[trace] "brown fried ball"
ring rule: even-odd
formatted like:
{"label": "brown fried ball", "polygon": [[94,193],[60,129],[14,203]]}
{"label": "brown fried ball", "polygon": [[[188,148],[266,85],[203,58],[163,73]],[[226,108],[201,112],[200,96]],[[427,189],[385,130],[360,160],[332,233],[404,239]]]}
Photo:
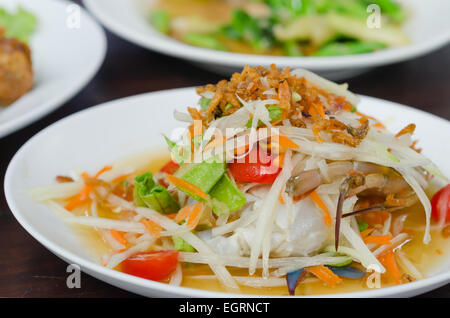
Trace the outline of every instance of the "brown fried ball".
{"label": "brown fried ball", "polygon": [[31,56],[31,51],[27,44],[23,43],[16,39],[6,38],[2,38],[0,33],[0,105],[9,105],[26,93],[33,87],[33,74]]}

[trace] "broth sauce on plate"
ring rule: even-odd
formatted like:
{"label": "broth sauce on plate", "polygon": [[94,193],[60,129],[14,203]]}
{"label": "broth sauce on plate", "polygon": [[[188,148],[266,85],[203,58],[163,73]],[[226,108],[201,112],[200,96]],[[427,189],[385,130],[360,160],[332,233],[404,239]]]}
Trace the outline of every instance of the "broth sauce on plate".
{"label": "broth sauce on plate", "polygon": [[[422,240],[424,234],[425,214],[421,205],[418,203],[409,208],[393,212],[393,218],[404,213],[408,215],[404,224],[404,231],[410,235],[411,241],[402,246],[402,250],[421,273],[426,277],[439,267],[442,263],[446,261],[450,252],[449,240],[443,236],[441,230],[432,230],[431,235],[432,239],[429,244],[424,244]],[[367,274],[361,279],[354,279],[342,278],[342,283],[335,287],[326,286],[323,282],[313,277],[306,278],[296,289],[296,295],[314,295],[343,293],[369,290],[367,283],[367,277],[371,274]],[[208,265],[200,264],[183,264],[183,280],[181,286],[212,291],[226,292],[217,279],[203,278],[197,278],[195,276],[214,275]],[[102,256],[113,251],[102,238],[100,232],[88,227],[78,225],[72,227],[81,239],[82,245],[86,247],[92,256],[103,265]],[[241,293],[246,294],[279,296],[288,295],[287,286],[271,287],[252,287],[240,285]],[[127,178],[132,181],[134,176],[147,171],[154,173],[158,172],[170,159],[167,151],[161,151],[160,155],[150,158],[148,166]],[[227,267],[233,276],[249,277],[248,269]],[[389,274],[381,274],[381,288],[395,285],[394,281]],[[99,217],[117,218],[117,214],[99,206],[98,211]],[[87,205],[73,212],[79,215],[85,214]],[[116,269],[120,271],[120,264]]]}

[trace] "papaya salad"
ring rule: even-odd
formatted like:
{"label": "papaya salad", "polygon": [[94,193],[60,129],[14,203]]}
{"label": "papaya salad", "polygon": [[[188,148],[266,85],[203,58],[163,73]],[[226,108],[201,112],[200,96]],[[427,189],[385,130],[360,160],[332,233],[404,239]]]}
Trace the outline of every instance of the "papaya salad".
{"label": "papaya salad", "polygon": [[74,171],[56,177],[56,184],[31,190],[32,198],[46,203],[67,223],[91,229],[105,248],[98,259],[103,266],[147,279],[173,285],[239,293],[291,295],[313,294],[318,291],[307,286],[320,286],[320,293],[346,292],[351,285],[360,290],[370,288],[368,280],[373,273],[380,274],[382,287],[411,282],[426,277],[423,256],[444,254],[450,232],[450,186],[448,180],[430,160],[421,154],[413,135],[416,126],[412,123],[393,134],[377,119],[358,111],[359,98],[348,90],[346,84],[338,85],[305,70],[278,69],[272,64],[269,68],[247,66],[227,80],[197,88],[199,103],[185,112],[175,111],[174,118],[184,123],[187,128],[169,137],[163,136],[171,155],[157,161],[142,156],[108,165],[96,172]]}

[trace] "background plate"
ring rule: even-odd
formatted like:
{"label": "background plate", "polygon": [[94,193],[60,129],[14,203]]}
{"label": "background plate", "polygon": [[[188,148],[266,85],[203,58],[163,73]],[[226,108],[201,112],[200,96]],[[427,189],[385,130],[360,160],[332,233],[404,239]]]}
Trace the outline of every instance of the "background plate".
{"label": "background plate", "polygon": [[[33,89],[11,105],[0,109],[0,137],[7,135],[42,117],[63,104],[83,88],[97,72],[104,58],[106,50],[106,39],[103,29],[82,8],[64,0],[41,0],[37,1],[21,0],[2,0],[0,6],[15,10],[19,5],[32,12],[38,19],[37,29],[31,39],[30,44],[35,75],[35,81]],[[80,28],[69,28],[67,22],[70,17],[77,19],[77,12],[80,8]]]}
{"label": "background plate", "polygon": [[450,0],[405,0],[401,1],[411,12],[410,20],[405,24],[405,31],[412,40],[412,44],[404,47],[392,48],[372,53],[338,57],[288,57],[241,54],[205,49],[184,44],[160,33],[150,25],[147,18],[149,12],[146,7],[152,0],[83,0],[86,7],[110,30],[125,39],[143,47],[165,54],[188,60],[208,69],[228,76],[233,72],[241,70],[245,64],[267,66],[274,63],[280,68],[287,66],[294,68],[306,68],[334,80],[353,76],[373,67],[406,60],[428,53],[446,44],[450,39],[450,20],[445,13],[450,12]]}

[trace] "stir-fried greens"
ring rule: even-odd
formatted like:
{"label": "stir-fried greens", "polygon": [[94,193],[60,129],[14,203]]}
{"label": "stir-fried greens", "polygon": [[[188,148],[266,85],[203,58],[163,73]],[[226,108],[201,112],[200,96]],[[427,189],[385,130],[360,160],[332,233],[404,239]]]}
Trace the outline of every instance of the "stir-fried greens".
{"label": "stir-fried greens", "polygon": [[149,15],[150,23],[158,30],[188,44],[211,49],[243,53],[295,56],[334,56],[367,53],[393,46],[407,45],[409,40],[400,28],[407,18],[406,10],[394,0],[270,0],[248,1],[218,0],[199,1],[159,0],[153,6]]}
{"label": "stir-fried greens", "polygon": [[37,19],[33,14],[20,7],[14,12],[6,10],[0,7],[0,106],[11,104],[31,89],[33,85],[33,73],[31,55],[31,51],[27,43],[35,29],[37,24]]}
{"label": "stir-fried greens", "polygon": [[11,38],[15,38],[23,42],[27,43],[35,30],[37,25],[37,18],[30,12],[20,7],[14,12],[10,12],[4,9],[5,8],[0,8],[0,29],[4,29],[4,33],[5,37]]}
{"label": "stir-fried greens", "polygon": [[[247,66],[227,80],[197,88],[200,98],[197,107],[188,107],[188,113],[175,112],[176,118],[190,125],[175,141],[165,137],[173,158],[161,169],[151,174],[145,160],[106,166],[93,176],[87,173],[57,177],[60,184],[32,190],[34,198],[46,202],[68,222],[95,228],[110,249],[102,258],[103,265],[134,275],[178,285],[182,283],[189,265],[191,274],[199,264],[208,264],[214,276],[199,274],[187,276],[196,279],[217,279],[229,291],[237,292],[241,286],[263,287],[286,286],[292,295],[298,285],[314,276],[330,287],[343,284],[346,279],[362,279],[368,269],[387,273],[397,285],[422,278],[422,274],[402,248],[410,243],[412,235],[404,226],[408,214],[395,214],[420,203],[425,213],[422,245],[430,242],[431,227],[442,230],[442,235],[447,236],[449,185],[433,197],[433,209],[425,192],[432,180],[444,177],[428,158],[423,156],[412,137],[416,125],[410,124],[394,135],[379,121],[358,111],[359,98],[347,90],[347,85],[338,85],[305,70],[278,69],[273,65],[269,68]],[[239,269],[248,270],[249,277],[233,274]],[[437,223],[431,226],[432,217]]]}

